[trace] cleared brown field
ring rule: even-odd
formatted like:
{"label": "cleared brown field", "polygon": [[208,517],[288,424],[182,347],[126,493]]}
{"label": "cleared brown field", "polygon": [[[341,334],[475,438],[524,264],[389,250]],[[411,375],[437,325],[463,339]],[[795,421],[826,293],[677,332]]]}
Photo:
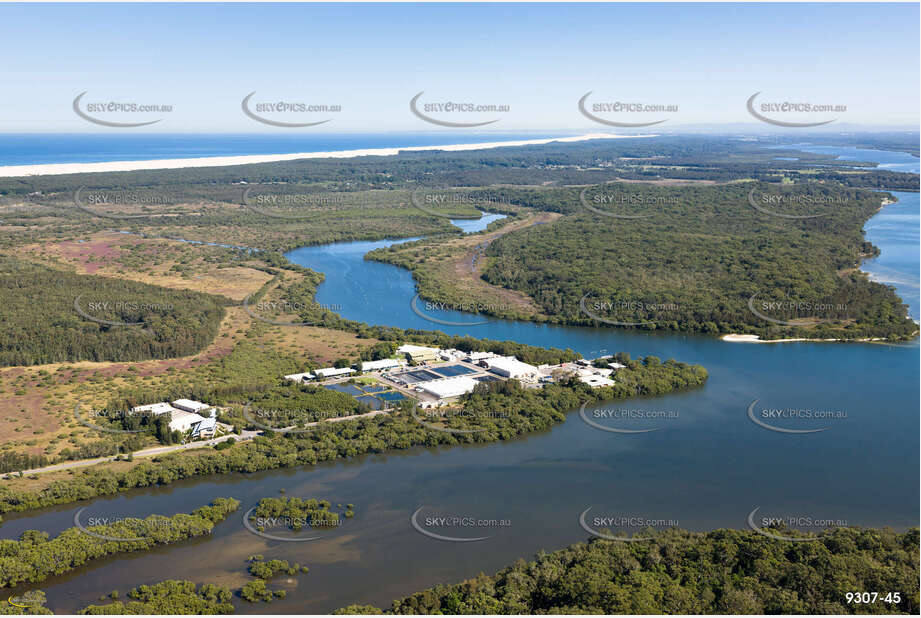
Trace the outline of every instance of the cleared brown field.
{"label": "cleared brown field", "polygon": [[16,248],[16,256],[79,273],[121,278],[176,289],[184,289],[220,295],[239,301],[262,286],[272,276],[262,271],[247,267],[245,263],[228,267],[224,261],[213,261],[231,252],[224,248],[189,244],[179,241],[145,238],[110,232],[99,232],[80,239],[26,245]]}

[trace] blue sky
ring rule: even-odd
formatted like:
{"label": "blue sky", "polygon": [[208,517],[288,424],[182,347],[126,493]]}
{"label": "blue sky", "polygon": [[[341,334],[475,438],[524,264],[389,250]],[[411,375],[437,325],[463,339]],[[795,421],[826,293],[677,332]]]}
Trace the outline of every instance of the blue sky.
{"label": "blue sky", "polygon": [[745,123],[766,128],[746,112],[745,99],[759,90],[767,101],[803,101],[847,105],[846,113],[808,116],[864,125],[917,127],[919,123],[919,4],[910,4],[577,4],[381,4],[347,5],[301,4],[18,5],[0,4],[0,82],[0,132],[47,131],[112,131],[79,118],[70,107],[75,96],[87,90],[84,102],[120,101],[173,106],[170,113],[117,115],[118,120],[164,119],[140,132],[257,132],[290,131],[260,124],[241,113],[241,98],[256,90],[253,102],[282,101],[342,105],[340,113],[263,115],[285,121],[334,119],[325,125],[296,131],[452,131],[424,122],[409,112],[409,99],[425,90],[423,102],[456,101],[510,106],[508,113],[430,115],[441,119],[471,121],[500,118],[489,130],[608,130],[579,114],[577,102],[584,93],[594,91],[592,101],[620,101],[677,105],[678,112],[605,117],[635,120],[670,118],[661,128],[703,123]]}

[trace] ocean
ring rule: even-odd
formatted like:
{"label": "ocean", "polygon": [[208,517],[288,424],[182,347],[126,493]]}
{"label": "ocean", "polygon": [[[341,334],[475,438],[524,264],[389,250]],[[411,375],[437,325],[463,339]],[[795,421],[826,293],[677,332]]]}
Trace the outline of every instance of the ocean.
{"label": "ocean", "polygon": [[426,146],[563,137],[580,134],[573,132],[494,133],[490,132],[432,132],[329,134],[115,134],[0,134],[0,166],[147,160],[208,157],[319,152],[375,148]]}

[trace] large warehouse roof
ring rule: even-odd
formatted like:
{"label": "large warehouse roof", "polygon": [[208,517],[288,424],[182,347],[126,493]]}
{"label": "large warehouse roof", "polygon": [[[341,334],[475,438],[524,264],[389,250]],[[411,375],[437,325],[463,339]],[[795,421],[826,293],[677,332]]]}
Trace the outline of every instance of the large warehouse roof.
{"label": "large warehouse roof", "polygon": [[536,374],[538,371],[536,367],[522,362],[513,357],[504,357],[499,356],[484,360],[490,369],[495,369],[500,370],[505,373],[509,377],[516,377],[524,375]]}
{"label": "large warehouse roof", "polygon": [[441,380],[437,380],[425,383],[421,387],[423,391],[440,399],[456,397],[466,393],[471,392],[478,383],[477,381],[467,376],[458,376]]}

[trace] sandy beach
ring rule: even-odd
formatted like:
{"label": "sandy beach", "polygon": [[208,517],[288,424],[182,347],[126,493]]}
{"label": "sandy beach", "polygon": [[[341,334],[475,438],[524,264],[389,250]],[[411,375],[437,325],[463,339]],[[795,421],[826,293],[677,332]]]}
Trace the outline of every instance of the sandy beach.
{"label": "sandy beach", "polygon": [[721,341],[740,343],[760,343],[764,344],[777,343],[804,342],[841,342],[845,341],[864,342],[885,342],[884,338],[865,338],[849,340],[844,339],[830,338],[819,339],[815,338],[792,338],[768,340],[762,340],[758,335],[750,334],[727,334],[720,337]]}
{"label": "sandy beach", "polygon": [[147,170],[226,166],[321,158],[349,158],[367,156],[392,156],[404,152],[411,152],[436,150],[453,152],[519,146],[547,144],[553,142],[567,143],[599,139],[642,138],[653,137],[656,135],[618,135],[598,133],[570,137],[462,144],[366,149],[301,153],[250,155],[133,161],[22,165],[0,167],[0,177],[10,177]]}

